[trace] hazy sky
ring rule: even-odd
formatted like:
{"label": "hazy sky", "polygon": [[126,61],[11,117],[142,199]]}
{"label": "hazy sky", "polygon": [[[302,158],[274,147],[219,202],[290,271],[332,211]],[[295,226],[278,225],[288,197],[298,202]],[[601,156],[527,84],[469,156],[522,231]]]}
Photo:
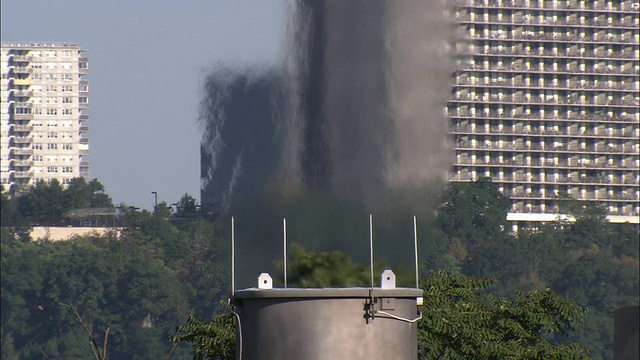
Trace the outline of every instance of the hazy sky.
{"label": "hazy sky", "polygon": [[153,204],[152,190],[158,192],[158,201],[176,202],[186,192],[200,199],[200,180],[199,145],[201,136],[197,121],[202,92],[202,81],[209,69],[221,63],[236,66],[274,62],[277,58],[281,43],[285,13],[283,0],[152,0],[139,1],[129,0],[89,1],[84,0],[2,0],[1,5],[1,41],[22,42],[61,42],[74,43],[87,50],[89,60],[90,102],[89,110],[91,178],[96,178],[104,184],[115,203],[123,202],[149,209]]}

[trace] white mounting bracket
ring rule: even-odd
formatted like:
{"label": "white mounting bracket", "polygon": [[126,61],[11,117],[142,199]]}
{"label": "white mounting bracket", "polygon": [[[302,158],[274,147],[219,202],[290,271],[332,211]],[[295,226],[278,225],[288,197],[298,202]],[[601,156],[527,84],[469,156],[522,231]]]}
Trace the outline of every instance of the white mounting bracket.
{"label": "white mounting bracket", "polygon": [[258,288],[261,289],[272,289],[273,287],[273,281],[271,277],[268,273],[261,273],[258,278]]}

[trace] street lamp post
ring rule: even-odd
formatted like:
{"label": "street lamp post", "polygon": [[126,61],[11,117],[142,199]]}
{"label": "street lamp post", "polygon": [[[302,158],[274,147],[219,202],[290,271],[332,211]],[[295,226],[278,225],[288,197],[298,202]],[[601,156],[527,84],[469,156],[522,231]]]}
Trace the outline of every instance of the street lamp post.
{"label": "street lamp post", "polygon": [[150,193],[154,195],[154,210],[155,212],[157,207],[158,201],[158,196],[157,192],[154,191]]}

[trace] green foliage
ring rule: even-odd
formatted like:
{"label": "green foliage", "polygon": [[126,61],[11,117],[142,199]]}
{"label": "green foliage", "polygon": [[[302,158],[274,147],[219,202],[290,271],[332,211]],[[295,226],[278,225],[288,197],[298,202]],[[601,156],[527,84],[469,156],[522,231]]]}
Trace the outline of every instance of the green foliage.
{"label": "green foliage", "polygon": [[[166,217],[144,211],[140,212],[127,208],[123,222],[129,226],[123,229],[120,237],[84,236],[61,242],[23,242],[3,225],[1,242],[2,250],[1,326],[2,358],[30,359],[53,358],[89,358],[91,353],[87,335],[69,308],[60,304],[74,304],[93,336],[100,340],[109,324],[110,330],[107,351],[109,358],[144,359],[164,358],[172,345],[166,337],[192,313],[207,319],[219,310],[216,305],[226,292],[226,276],[221,261],[213,225],[203,220],[195,221],[175,226]],[[17,204],[25,199],[32,201],[43,198],[26,194],[13,199],[3,198],[3,206]],[[172,358],[190,357],[190,349],[181,345],[173,350]],[[43,194],[47,194],[47,185],[39,185]]]}
{"label": "green foliage", "polygon": [[451,183],[444,195],[442,203],[438,211],[436,222],[440,230],[449,237],[459,239],[465,244],[469,244],[473,249],[483,245],[483,241],[487,239],[501,239],[508,228],[506,216],[510,206],[509,200],[500,193],[495,185],[487,178],[482,178],[472,183]]}
{"label": "green foliage", "polygon": [[207,318],[221,310],[217,301],[228,295],[228,271],[224,268],[215,234],[215,229],[212,223],[200,219],[184,225],[182,231],[189,238],[189,247],[182,255],[182,266],[178,275],[191,306],[191,311],[197,318]]}
{"label": "green foliage", "polygon": [[185,193],[177,203],[177,210],[175,215],[179,217],[184,217],[196,215],[198,212],[198,206],[195,198],[190,195]]}
{"label": "green foliage", "polygon": [[236,348],[235,343],[236,339],[235,332],[236,325],[234,317],[230,312],[232,310],[228,309],[225,313],[213,316],[209,322],[202,322],[192,315],[188,317],[186,325],[179,326],[177,329],[177,334],[171,337],[171,341],[177,343],[192,343],[194,360],[202,360],[206,359],[217,360],[231,360],[235,359]]}
{"label": "green foliage", "polygon": [[580,323],[584,309],[578,307],[569,300],[559,297],[549,289],[524,293],[518,291],[516,300],[508,301],[482,292],[494,282],[486,279],[469,279],[460,274],[451,275],[441,271],[434,271],[425,281],[425,304],[422,308],[423,318],[419,324],[419,348],[421,358],[434,359],[590,359],[588,351],[578,344],[566,344],[554,345],[547,340],[548,335],[558,332],[564,333],[573,329],[574,324]]}
{"label": "green foliage", "polygon": [[[41,225],[50,226],[65,225],[64,213],[72,209],[87,208],[112,207],[111,199],[104,191],[104,187],[99,181],[95,179],[87,183],[84,178],[73,178],[65,189],[55,178],[50,184],[41,181],[27,191],[16,195],[11,198],[3,192],[2,196],[3,210],[2,227],[12,227],[30,225]],[[8,215],[3,215],[6,209]]]}
{"label": "green foliage", "polygon": [[27,220],[22,216],[17,207],[17,202],[10,199],[8,193],[4,191],[4,186],[2,191],[0,202],[0,224],[2,224],[2,238],[9,237],[20,239],[24,241],[29,241],[30,239],[29,233],[31,229],[28,224]]}
{"label": "green foliage", "polygon": [[[585,345],[595,360],[611,358],[613,353],[613,309],[620,306],[637,304],[639,276],[638,243],[639,233],[637,225],[625,224],[611,224],[606,220],[604,207],[590,203],[566,200],[563,211],[576,217],[576,222],[556,222],[545,224],[536,230],[524,231],[514,234],[507,234],[504,220],[508,207],[499,199],[496,186],[488,182],[482,182],[482,186],[476,183],[451,184],[444,198],[444,204],[439,210],[437,222],[438,228],[434,235],[441,245],[432,249],[436,252],[427,259],[441,268],[453,269],[471,277],[492,277],[498,280],[491,292],[515,301],[517,289],[543,291],[548,287],[557,293],[570,298],[588,311],[585,321],[587,326],[570,333],[567,339]],[[482,222],[475,221],[477,213],[493,214],[493,220]],[[488,209],[483,210],[482,204],[487,204]],[[552,343],[558,342],[558,338],[554,337]]]}
{"label": "green foliage", "polygon": [[[111,205],[99,182],[85,183],[81,178],[65,189],[58,184],[39,184],[26,193],[12,197],[2,192],[2,230],[0,238],[2,271],[0,334],[3,359],[86,358],[91,354],[87,337],[70,311],[59,303],[73,303],[98,339],[110,323],[109,358],[147,359],[164,357],[172,344],[166,338],[180,324],[185,324],[188,314],[194,314],[171,340],[207,346],[221,358],[232,353],[233,318],[216,304],[227,295],[227,278],[215,224],[202,220],[172,223],[161,203],[154,213],[126,208],[122,222],[125,226],[120,238],[90,236],[59,243],[28,241],[29,226],[33,223],[53,224],[61,222],[61,215],[72,206],[85,207]],[[534,230],[510,234],[505,218],[509,203],[487,179],[472,183],[450,184],[438,211],[435,230],[430,228],[428,219],[419,224],[420,248],[429,270],[447,270],[424,275],[428,299],[422,312],[432,314],[420,322],[421,349],[448,358],[549,358],[586,357],[586,352],[572,342],[584,345],[595,360],[613,358],[613,308],[637,304],[639,291],[638,226],[607,223],[601,208],[570,203],[577,221],[573,223],[553,222]],[[361,206],[342,199],[329,199],[311,194],[311,201],[266,198],[251,214],[241,214],[241,219],[253,218],[269,231],[237,233],[238,238],[272,239],[281,237],[281,217],[287,214],[289,240],[293,239],[288,258],[288,281],[291,286],[311,287],[369,285],[369,268],[338,252],[313,252],[293,243],[299,241],[310,248],[340,249],[352,254],[355,259],[366,264],[368,255],[359,243],[348,239],[367,239]],[[393,225],[407,213],[375,226],[376,239],[397,233],[389,243],[398,254],[404,252],[395,240],[411,237],[410,220],[406,226]],[[264,253],[272,250],[266,241],[258,245],[243,241],[247,258],[271,261]],[[571,330],[582,310],[554,293],[569,298],[588,312],[584,317],[587,326]],[[395,268],[400,283],[413,284],[413,272]],[[183,345],[177,347],[171,358],[188,357],[191,350]],[[378,258],[375,273],[379,274],[385,266]],[[289,201],[294,213],[284,213]],[[276,209],[271,213],[259,213],[270,207]],[[409,228],[406,232],[395,232],[398,227]],[[437,352],[447,346],[453,347],[445,353]],[[490,277],[497,281],[470,279]],[[434,336],[433,346],[424,342]],[[385,247],[375,254],[387,254]]]}
{"label": "green foliage", "polygon": [[[291,286],[306,287],[336,287],[365,286],[370,283],[370,272],[369,268],[359,263],[355,263],[343,253],[335,251],[331,252],[322,252],[318,253],[305,249],[300,244],[295,243],[291,245],[290,253],[291,261],[287,263],[288,282]],[[278,268],[282,269],[282,263],[278,261]]]}

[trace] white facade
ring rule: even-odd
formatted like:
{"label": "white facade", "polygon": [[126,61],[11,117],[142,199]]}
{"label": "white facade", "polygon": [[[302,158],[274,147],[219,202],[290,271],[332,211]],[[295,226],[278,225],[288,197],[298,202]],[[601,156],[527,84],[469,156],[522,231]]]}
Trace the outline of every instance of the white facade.
{"label": "white facade", "polygon": [[602,203],[608,208],[610,221],[637,222],[640,214],[639,161],[640,118],[639,103],[639,18],[637,1],[567,0],[463,0],[455,9],[457,21],[467,38],[459,44],[461,70],[454,75],[452,94],[447,110],[455,140],[456,160],[452,181],[470,181],[489,176],[512,201],[511,218],[522,221],[547,221],[550,214],[560,214],[562,202],[569,198]]}
{"label": "white facade", "polygon": [[1,154],[1,181],[6,190],[10,188],[16,190],[33,185],[39,180],[50,181],[57,178],[64,185],[74,177],[89,177],[89,162],[85,159],[89,152],[88,138],[84,137],[88,130],[86,123],[90,117],[85,113],[88,106],[88,81],[82,79],[88,72],[88,61],[81,48],[75,45],[61,44],[16,43],[2,42],[0,60],[2,78],[1,83],[1,133],[2,137]]}

